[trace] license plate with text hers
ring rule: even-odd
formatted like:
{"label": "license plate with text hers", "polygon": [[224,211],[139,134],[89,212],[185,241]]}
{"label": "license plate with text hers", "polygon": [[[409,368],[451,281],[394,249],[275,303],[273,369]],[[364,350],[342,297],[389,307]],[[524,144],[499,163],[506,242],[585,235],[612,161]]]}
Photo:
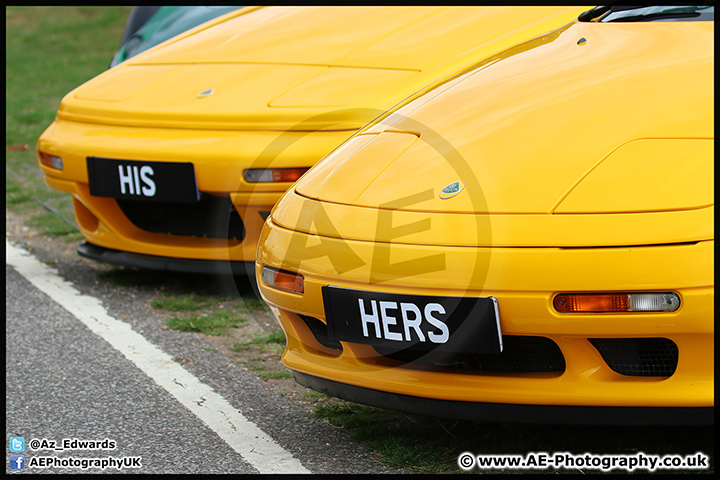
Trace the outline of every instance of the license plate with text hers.
{"label": "license plate with text hers", "polygon": [[177,162],[154,162],[123,160],[92,157],[86,157],[87,164],[90,194],[94,196],[107,197],[126,200],[134,200],[179,203],[194,203],[199,201],[199,196],[193,164]]}
{"label": "license plate with text hers", "polygon": [[498,354],[502,352],[502,343],[497,300],[493,297],[453,297],[381,293],[330,286],[323,286],[322,291],[330,339],[400,350],[409,348],[415,350],[474,353],[483,354]]}

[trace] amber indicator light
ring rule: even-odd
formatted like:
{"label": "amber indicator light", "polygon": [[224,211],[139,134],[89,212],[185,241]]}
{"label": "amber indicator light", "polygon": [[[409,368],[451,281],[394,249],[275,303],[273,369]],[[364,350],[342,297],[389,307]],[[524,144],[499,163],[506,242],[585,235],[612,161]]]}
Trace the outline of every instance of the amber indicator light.
{"label": "amber indicator light", "polygon": [[651,292],[642,292],[640,293],[604,293],[560,294],[555,297],[553,301],[554,308],[559,312],[649,312],[674,312],[680,307],[680,299],[677,294],[670,292],[655,293]]}
{"label": "amber indicator light", "polygon": [[273,169],[273,182],[294,182],[298,180],[309,168],[283,168],[281,169]]}
{"label": "amber indicator light", "polygon": [[554,303],[555,308],[560,312],[623,312],[629,310],[629,299],[627,294],[581,294],[577,295],[568,294],[555,296]]}
{"label": "amber indicator light", "polygon": [[292,183],[298,180],[310,167],[298,167],[296,168],[285,168],[263,169],[246,169],[243,173],[243,177],[246,182],[253,183]]}
{"label": "amber indicator light", "polygon": [[263,267],[261,274],[262,280],[266,285],[274,287],[278,289],[300,294],[304,293],[304,277],[300,274],[293,273],[279,270],[269,267]]}
{"label": "amber indicator light", "polygon": [[52,168],[59,170],[63,170],[63,163],[60,157],[55,156],[39,151],[38,153],[40,158],[40,162],[45,165]]}

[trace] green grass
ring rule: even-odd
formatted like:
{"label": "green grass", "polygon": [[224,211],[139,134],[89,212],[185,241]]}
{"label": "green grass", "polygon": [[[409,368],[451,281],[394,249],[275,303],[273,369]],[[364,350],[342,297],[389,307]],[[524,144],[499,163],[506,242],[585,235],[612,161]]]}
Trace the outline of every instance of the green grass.
{"label": "green grass", "polygon": [[193,315],[185,317],[173,317],[168,320],[166,326],[171,329],[189,332],[199,332],[207,335],[218,336],[227,334],[229,328],[237,327],[246,324],[247,320],[243,318],[234,316],[231,312],[223,311],[212,311],[208,316],[197,315]]}
{"label": "green grass", "polygon": [[[278,365],[273,361],[270,364],[266,363],[267,358],[262,356],[247,359],[248,362],[256,362],[246,364],[247,369],[256,373],[258,377],[264,380],[273,379],[288,379],[293,377],[293,374],[283,366],[279,365],[280,371],[273,368]],[[239,348],[236,349],[249,349],[255,342],[248,342],[243,344],[236,344]],[[262,351],[262,345],[260,345]]]}
{"label": "green grass", "polygon": [[318,400],[322,398],[326,398],[326,395],[316,391],[307,389],[304,391],[304,395],[309,398],[313,400]]}
{"label": "green grass", "polygon": [[236,351],[242,351],[249,350],[252,348],[252,344],[248,342],[240,342],[233,344],[230,348],[231,350]]}
{"label": "green grass", "polygon": [[230,348],[234,351],[242,351],[249,350],[257,346],[258,346],[261,352],[271,352],[279,355],[283,352],[286,341],[284,333],[281,331],[274,331],[266,335],[259,335],[255,337],[249,342],[241,342],[233,344]]}
{"label": "green grass", "polygon": [[262,345],[271,344],[273,343],[281,345],[285,345],[285,334],[281,331],[275,331],[263,336],[256,336],[251,342]]}
{"label": "green grass", "polygon": [[35,152],[36,140],[52,122],[64,95],[106,69],[117,49],[131,6],[92,7],[7,6],[6,12],[6,147],[28,144],[29,150],[6,149],[6,204],[8,209],[34,216],[41,233],[56,236],[59,241],[73,241],[83,238],[48,217],[46,210],[38,206],[37,199],[49,204],[61,215],[69,219],[74,219],[70,194],[51,189],[44,185]]}
{"label": "green grass", "polygon": [[6,204],[9,206],[19,206],[25,204],[29,204],[32,202],[34,207],[34,200],[33,193],[27,188],[27,184],[18,179],[7,176],[6,179]]}
{"label": "green grass", "polygon": [[271,352],[279,355],[283,353],[284,349],[284,346],[279,344],[271,343],[269,344],[263,344],[259,345],[260,351],[263,352]]}
{"label": "green grass", "polygon": [[243,298],[243,302],[246,307],[250,309],[260,309],[265,307],[265,302],[252,296],[247,296]]}
{"label": "green grass", "polygon": [[243,293],[237,292],[241,298],[234,299],[226,298],[221,300],[230,308],[243,313],[250,313],[267,308],[264,302],[255,298],[254,292],[247,292]]}
{"label": "green grass", "polygon": [[153,300],[151,304],[153,308],[162,309],[172,311],[191,311],[198,310],[204,307],[210,306],[214,301],[213,299],[204,298],[204,299],[192,293],[179,297],[170,296],[166,294],[163,298],[157,300]]}
{"label": "green grass", "polygon": [[6,143],[10,145],[17,144],[30,144],[30,150],[16,153],[34,158],[34,146],[39,135],[52,122],[61,98],[73,89],[107,69],[114,53],[118,48],[124,26],[131,8],[126,6],[93,7],[8,6],[6,10]]}
{"label": "green grass", "polygon": [[255,344],[259,346],[260,351],[265,352],[271,352],[277,354],[282,354],[286,342],[284,333],[281,331],[274,331],[266,335],[256,336],[250,343]]}
{"label": "green grass", "polygon": [[76,228],[68,223],[52,212],[46,212],[37,215],[29,221],[30,225],[37,227],[40,233],[51,236],[62,236],[73,235],[75,238],[82,237]]}

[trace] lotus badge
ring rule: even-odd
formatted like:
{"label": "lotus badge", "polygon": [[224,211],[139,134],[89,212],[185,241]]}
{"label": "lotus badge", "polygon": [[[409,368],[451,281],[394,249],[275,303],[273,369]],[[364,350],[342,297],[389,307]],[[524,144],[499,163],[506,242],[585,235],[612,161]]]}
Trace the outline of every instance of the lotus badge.
{"label": "lotus badge", "polygon": [[441,199],[448,199],[453,197],[459,194],[464,188],[465,184],[461,181],[455,181],[442,189],[440,195],[439,195]]}
{"label": "lotus badge", "polygon": [[198,93],[196,97],[199,98],[203,98],[212,95],[215,91],[215,89],[208,89]]}

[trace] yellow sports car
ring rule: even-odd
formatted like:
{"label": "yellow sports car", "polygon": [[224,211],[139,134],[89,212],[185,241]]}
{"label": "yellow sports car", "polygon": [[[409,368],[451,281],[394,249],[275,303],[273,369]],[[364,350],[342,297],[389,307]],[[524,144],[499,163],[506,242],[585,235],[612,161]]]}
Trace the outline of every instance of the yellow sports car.
{"label": "yellow sports car", "polygon": [[576,22],[493,55],[393,109],[364,128],[305,174],[279,201],[264,225],[258,246],[256,270],[261,292],[289,339],[282,358],[299,383],[334,396],[381,407],[446,417],[498,420],[624,424],[700,424],[713,422],[714,389],[713,168],[714,124],[714,19],[712,7],[594,8]]}
{"label": "yellow sports car", "polygon": [[38,159],[48,186],[72,194],[77,223],[87,242],[78,248],[81,255],[113,263],[160,269],[202,272],[217,271],[242,273],[247,265],[253,273],[257,240],[265,218],[282,193],[304,172],[368,122],[421,89],[452,74],[466,66],[573,21],[584,9],[580,7],[455,7],[248,7],[226,14],[137,55],[73,90],[62,101],[56,119],[38,140]]}

